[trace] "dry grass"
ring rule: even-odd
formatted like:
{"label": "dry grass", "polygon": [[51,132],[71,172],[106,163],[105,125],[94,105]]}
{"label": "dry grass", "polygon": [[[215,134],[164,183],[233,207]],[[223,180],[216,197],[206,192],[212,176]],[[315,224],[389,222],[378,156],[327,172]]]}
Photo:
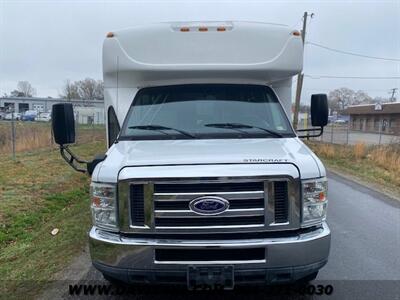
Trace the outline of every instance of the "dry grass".
{"label": "dry grass", "polygon": [[[23,123],[18,123],[16,127],[16,151],[18,152],[52,146],[51,138],[51,134],[48,126],[36,126],[31,124],[27,125]],[[10,123],[7,123],[0,127],[0,153],[10,153],[12,150],[12,132]]]}
{"label": "dry grass", "polygon": [[[50,149],[55,147],[55,146],[52,140],[51,128],[49,123],[16,122],[16,140],[15,142],[16,152],[22,152],[46,148]],[[77,143],[80,144],[104,139],[104,128],[100,126],[91,127],[93,126],[78,126],[77,131]],[[11,122],[0,122],[0,154],[12,154],[12,135]]]}
{"label": "dry grass", "polygon": [[366,153],[366,147],[364,143],[357,142],[354,146],[353,149],[354,157],[357,159],[361,159],[365,157]]}
{"label": "dry grass", "polygon": [[397,172],[397,174],[400,174],[400,145],[391,145],[384,147],[372,147],[367,156],[368,160],[383,168],[389,171]]}
{"label": "dry grass", "polygon": [[325,157],[329,158],[333,158],[335,155],[335,148],[331,146],[333,145],[327,144],[321,144],[318,150],[320,154],[321,154]]}
{"label": "dry grass", "polygon": [[358,143],[354,146],[326,144],[317,142],[311,142],[307,144],[328,166],[340,169],[358,177],[381,184],[400,194],[400,144],[396,144],[376,146],[367,146],[363,143]]}

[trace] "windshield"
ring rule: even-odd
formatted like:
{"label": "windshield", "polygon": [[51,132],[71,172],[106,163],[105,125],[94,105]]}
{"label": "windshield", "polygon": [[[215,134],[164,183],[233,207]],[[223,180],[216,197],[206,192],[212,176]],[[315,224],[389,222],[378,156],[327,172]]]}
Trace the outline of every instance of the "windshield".
{"label": "windshield", "polygon": [[173,139],[256,138],[272,138],[291,137],[295,136],[282,107],[274,93],[269,87],[260,85],[218,84],[190,84],[186,85],[180,85],[144,88],[138,92],[130,108],[121,132],[119,140],[130,139],[138,140],[161,139]]}

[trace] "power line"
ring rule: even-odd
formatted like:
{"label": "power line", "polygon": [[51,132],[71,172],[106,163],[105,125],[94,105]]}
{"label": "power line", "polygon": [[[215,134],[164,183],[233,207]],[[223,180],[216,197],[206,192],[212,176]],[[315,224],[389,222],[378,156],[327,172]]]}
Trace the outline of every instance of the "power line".
{"label": "power line", "polygon": [[399,61],[400,63],[400,59],[396,58],[389,58],[366,55],[352,52],[350,52],[341,50],[329,47],[316,43],[307,41],[306,44],[312,45],[318,47],[331,51],[343,54],[349,55],[366,58],[373,59],[389,61]]}
{"label": "power line", "polygon": [[[326,88],[303,88],[303,90],[310,91],[329,91],[333,89],[328,87]],[[361,88],[356,89],[359,90],[371,92],[381,92],[388,91],[388,89],[377,89]]]}
{"label": "power line", "polygon": [[304,76],[311,79],[336,79],[334,78],[341,79],[365,79],[367,80],[372,79],[381,80],[400,79],[400,76],[390,76],[386,77],[372,76],[345,76],[325,75],[313,75],[305,74]]}

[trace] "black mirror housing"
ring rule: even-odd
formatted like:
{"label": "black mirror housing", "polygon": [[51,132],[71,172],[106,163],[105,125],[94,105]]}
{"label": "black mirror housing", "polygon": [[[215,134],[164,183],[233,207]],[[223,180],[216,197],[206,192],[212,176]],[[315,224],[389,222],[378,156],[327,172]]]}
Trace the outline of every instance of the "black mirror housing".
{"label": "black mirror housing", "polygon": [[[52,128],[55,142],[60,145],[60,153],[64,160],[74,169],[79,172],[85,173],[92,174],[97,164],[104,160],[106,158],[106,154],[98,155],[90,162],[79,158],[69,149],[68,144],[71,144],[75,142],[75,123],[74,116],[73,107],[71,103],[59,103],[53,105],[52,110]],[[86,168],[83,167],[82,164],[86,164]]]}
{"label": "black mirror housing", "polygon": [[75,122],[74,118],[73,107],[71,103],[60,103],[52,105],[52,128],[55,142],[60,145],[71,144],[75,142]]}
{"label": "black mirror housing", "polygon": [[328,99],[326,94],[313,94],[311,97],[311,120],[312,126],[321,127],[325,127],[328,123]]}
{"label": "black mirror housing", "polygon": [[87,171],[89,175],[92,175],[93,172],[98,163],[99,163],[105,160],[107,156],[104,154],[99,154],[95,156],[95,157],[91,162],[87,162]]}

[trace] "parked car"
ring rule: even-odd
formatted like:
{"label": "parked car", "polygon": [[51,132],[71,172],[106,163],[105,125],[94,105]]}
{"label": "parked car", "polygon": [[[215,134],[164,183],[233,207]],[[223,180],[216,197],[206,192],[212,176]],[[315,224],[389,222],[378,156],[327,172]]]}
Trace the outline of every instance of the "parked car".
{"label": "parked car", "polygon": [[345,124],[349,121],[342,119],[338,119],[333,123],[338,124]]}
{"label": "parked car", "polygon": [[12,120],[13,117],[14,119],[15,120],[20,120],[21,118],[21,114],[19,113],[7,113],[4,118],[6,120]]}
{"label": "parked car", "polygon": [[21,120],[24,121],[35,121],[35,117],[36,118],[38,113],[36,112],[38,111],[33,110],[29,110],[25,112],[22,116]]}
{"label": "parked car", "polygon": [[36,117],[36,121],[40,121],[47,122],[51,121],[51,113],[47,112],[45,113],[41,113]]}

